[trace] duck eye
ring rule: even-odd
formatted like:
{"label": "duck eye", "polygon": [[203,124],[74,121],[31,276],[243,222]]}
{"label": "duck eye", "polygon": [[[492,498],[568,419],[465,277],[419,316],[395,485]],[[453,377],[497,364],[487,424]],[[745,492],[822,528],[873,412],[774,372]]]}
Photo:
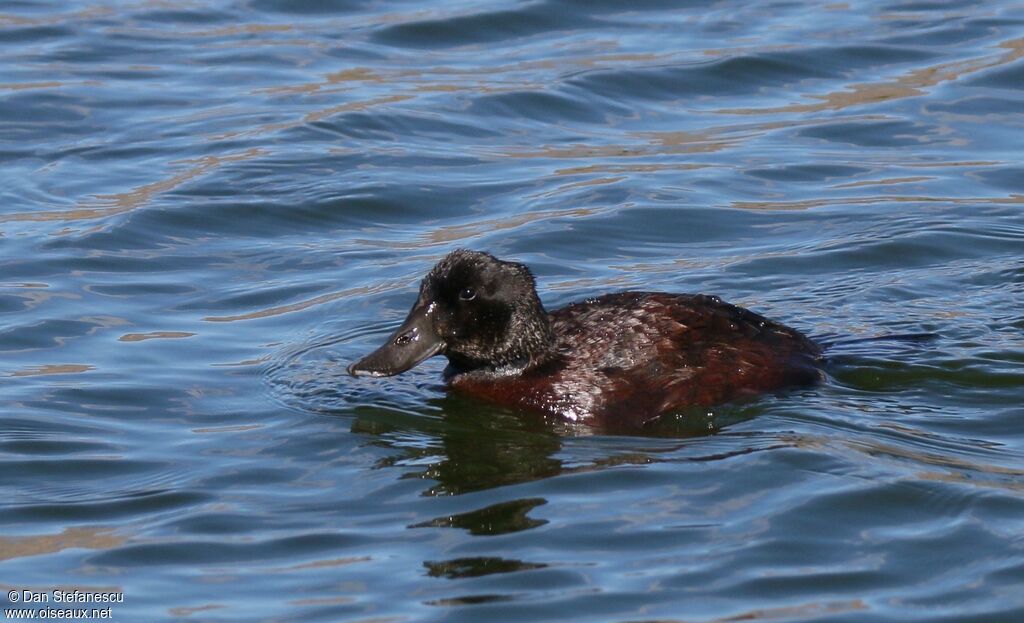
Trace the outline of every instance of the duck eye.
{"label": "duck eye", "polygon": [[464,288],[459,294],[459,299],[465,301],[469,301],[473,300],[476,296],[476,291],[472,288]]}

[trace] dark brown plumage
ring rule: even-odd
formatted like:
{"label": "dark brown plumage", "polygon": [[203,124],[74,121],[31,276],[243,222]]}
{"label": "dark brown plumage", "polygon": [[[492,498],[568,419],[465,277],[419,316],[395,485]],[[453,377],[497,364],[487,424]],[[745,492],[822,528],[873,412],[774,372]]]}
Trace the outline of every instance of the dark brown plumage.
{"label": "dark brown plumage", "polygon": [[820,378],[821,348],[797,331],[712,296],[639,292],[610,294],[576,303],[547,314],[535,292],[533,277],[523,265],[499,260],[486,253],[460,250],[447,255],[422,282],[420,296],[402,327],[377,351],[349,367],[351,373],[383,376],[398,373],[435,354],[446,354],[450,363],[445,375],[453,390],[493,402],[554,414],[576,422],[608,426],[634,426],[689,406],[706,406],[788,386],[813,384]]}

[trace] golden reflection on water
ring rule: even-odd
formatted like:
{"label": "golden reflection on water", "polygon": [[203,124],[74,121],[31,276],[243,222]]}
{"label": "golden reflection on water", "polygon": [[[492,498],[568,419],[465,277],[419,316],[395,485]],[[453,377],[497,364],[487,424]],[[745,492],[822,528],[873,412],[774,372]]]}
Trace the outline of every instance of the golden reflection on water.
{"label": "golden reflection on water", "polygon": [[1019,205],[1024,204],[1024,195],[1012,194],[1006,197],[969,197],[913,196],[886,195],[862,197],[836,197],[791,201],[735,201],[730,204],[733,208],[752,210],[806,210],[823,207],[841,205],[870,205],[890,203],[896,204],[903,203],[938,203],[964,205],[986,204],[995,205]]}
{"label": "golden reflection on water", "polygon": [[185,607],[172,607],[167,610],[170,615],[177,617],[188,617],[197,613],[220,609],[228,606],[221,604],[204,604],[204,605]]}
{"label": "golden reflection on water", "polygon": [[910,70],[891,80],[874,83],[862,83],[851,85],[846,90],[807,96],[820,102],[811,104],[795,104],[779,107],[719,109],[715,112],[725,114],[756,115],[819,112],[829,110],[842,110],[850,107],[924,95],[928,88],[982,71],[1012,63],[1024,56],[1024,37],[1002,42],[996,46],[1010,51],[994,56],[985,56],[977,58],[943,63],[934,66]]}
{"label": "golden reflection on water", "polygon": [[0,89],[13,91],[52,88],[65,86],[66,83],[57,81],[42,81],[44,82],[22,83],[0,83]]}
{"label": "golden reflection on water", "polygon": [[32,366],[12,372],[9,376],[20,377],[53,375],[76,374],[90,371],[95,369],[95,366],[87,364],[47,364],[45,365]]}
{"label": "golden reflection on water", "polygon": [[909,177],[893,178],[874,180],[865,180],[834,185],[830,187],[839,189],[844,188],[853,188],[873,186],[892,185],[915,183],[933,180],[938,178],[929,176],[918,176],[914,177]]}
{"label": "golden reflection on water", "polygon": [[[464,67],[438,66],[424,69],[352,67],[323,73],[320,81],[259,87],[250,94],[283,95],[314,95],[336,90],[348,90],[372,84],[391,90],[389,94],[329,105],[302,114],[294,118],[208,135],[207,140],[220,141],[258,137],[322,121],[341,114],[389,106],[415,99],[420,94],[441,91],[463,91],[481,93],[548,89],[542,81],[531,87],[527,77],[541,71],[569,76],[589,69],[646,69],[681,62],[680,54],[602,53],[547,60],[528,60],[496,66]],[[699,130],[636,132],[626,134],[643,142],[608,144],[583,142],[526,148],[511,146],[475,150],[482,158],[605,159],[709,153],[735,149],[770,130],[818,123],[805,118],[746,126],[727,125]],[[1017,38],[998,43],[1002,53],[912,69],[894,79],[850,85],[845,90],[807,97],[821,101],[777,107],[718,109],[719,114],[767,115],[826,111],[922,95],[936,85],[1017,61],[1024,55],[1024,39]],[[244,151],[169,162],[168,168],[183,163],[190,166],[166,178],[140,185],[126,192],[100,195],[82,201],[73,210],[37,211],[0,215],[0,221],[74,221],[104,218],[144,206],[158,196],[229,163],[266,156],[270,151],[259,146]],[[654,163],[634,166],[613,163],[558,169],[557,175],[597,173],[646,172],[671,169],[686,170],[711,165],[696,163]],[[243,24],[187,33],[200,38],[291,32],[298,28],[291,24]],[[747,209],[800,210],[835,204],[834,199],[781,202],[733,202],[732,207]],[[842,199],[842,203],[869,203],[885,201],[955,201],[941,197],[887,197]],[[842,188],[930,181],[929,177],[908,177],[879,181],[859,181],[834,187]],[[2,84],[0,90],[66,87],[62,81]],[[244,105],[231,111],[223,107],[193,115],[195,119],[246,113]],[[576,182],[580,184],[610,184],[625,178],[610,178]],[[1016,203],[992,197],[958,201]],[[472,80],[452,83],[452,76]],[[557,194],[558,190],[543,194],[546,198]],[[70,16],[57,16],[49,19],[64,20]],[[735,56],[737,47],[727,51]]]}
{"label": "golden reflection on water", "polygon": [[72,23],[111,16],[115,11],[114,7],[95,6],[87,8],[76,10],[67,13],[51,12],[44,14],[38,14],[32,17],[26,17],[22,15],[0,14],[0,27],[13,26],[37,26],[67,23]]}
{"label": "golden reflection on water", "polygon": [[[596,145],[585,143],[543,145],[533,148],[511,147],[483,152],[487,157],[521,159],[532,158],[576,161],[583,159],[627,159],[696,154],[709,154],[741,148],[745,143],[762,137],[770,131],[816,126],[821,122],[813,118],[794,118],[785,120],[708,126],[699,131],[645,131],[629,132],[624,135],[638,141]],[[557,170],[555,174],[598,172],[635,172],[640,173],[664,170],[692,170],[715,166],[707,163],[670,161],[653,163],[633,164],[612,162]],[[890,118],[884,115],[866,114],[847,117],[843,121],[884,121]]]}
{"label": "golden reflection on water", "polygon": [[563,176],[596,173],[647,173],[669,171],[687,171],[705,168],[711,165],[692,163],[661,163],[639,164],[623,164],[607,163],[565,168],[556,170],[553,174],[557,176]]}
{"label": "golden reflection on water", "polygon": [[110,549],[121,545],[126,541],[125,537],[114,535],[112,529],[103,527],[70,527],[65,529],[59,534],[48,534],[29,536],[7,537],[0,537],[0,560],[4,560],[55,553],[68,549],[80,548],[85,549]]}
{"label": "golden reflection on water", "polygon": [[299,571],[311,569],[329,568],[346,566],[358,563],[368,562],[372,560],[372,556],[354,556],[356,557],[333,558],[302,563],[289,567],[274,570],[287,572],[292,571]]}
{"label": "golden reflection on water", "polygon": [[622,206],[606,206],[601,208],[585,207],[576,207],[561,209],[527,211],[493,218],[482,218],[469,223],[438,227],[419,234],[415,238],[393,239],[356,238],[354,242],[372,248],[379,248],[412,250],[428,248],[432,246],[476,238],[480,235],[497,231],[514,229],[533,222],[557,218],[588,217],[613,211]]}
{"label": "golden reflection on water", "polygon": [[[867,462],[874,469],[878,469],[880,460],[892,460],[907,468],[905,478],[954,483],[974,488],[997,489],[1015,492],[1024,491],[1024,470],[992,464],[975,462],[938,449],[920,448],[912,445],[960,443],[926,431],[893,424],[879,424],[879,428],[889,428],[914,437],[913,443],[891,443],[867,437],[844,439],[812,434],[786,434],[778,436],[786,445],[831,455],[841,454],[849,457],[855,462]],[[911,470],[922,465],[945,468],[945,471]],[[857,458],[857,454],[868,458]],[[979,446],[989,445],[983,442]]]}
{"label": "golden reflection on water", "polygon": [[306,113],[301,118],[293,120],[266,124],[247,129],[216,134],[208,138],[213,141],[219,141],[244,137],[251,137],[276,132],[303,125],[317,122],[332,116],[348,112],[357,112],[383,105],[395,103],[411,99],[412,95],[390,95],[336,105]]}
{"label": "golden reflection on water", "polygon": [[[287,602],[291,605],[302,606],[316,606],[345,605],[355,603],[358,598],[350,596],[338,596],[336,597],[312,598],[294,599]],[[397,621],[402,620],[397,617],[389,620]],[[385,619],[380,622],[382,623],[388,619]],[[361,590],[360,593],[366,592]]]}
{"label": "golden reflection on water", "polygon": [[144,341],[150,339],[172,339],[193,337],[197,333],[187,332],[163,331],[156,331],[147,333],[126,333],[118,338],[119,341],[130,342]]}
{"label": "golden reflection on water", "polygon": [[[860,599],[844,601],[814,602],[791,606],[750,610],[734,615],[723,617],[692,619],[661,618],[648,620],[648,623],[738,623],[746,621],[792,621],[869,610],[867,603]],[[472,595],[443,598],[427,602],[429,605],[446,607],[465,606],[482,603],[506,601],[510,597],[497,594],[491,595]]]}
{"label": "golden reflection on water", "polygon": [[[869,610],[867,603],[859,599],[854,600],[826,602],[814,602],[792,606],[751,610],[740,614],[722,618],[704,619],[703,623],[738,623],[744,621],[767,621],[805,619],[816,617]],[[694,620],[669,620],[662,623],[690,623]]]}
{"label": "golden reflection on water", "polygon": [[55,290],[51,290],[49,284],[7,284],[0,287],[21,288],[29,291],[20,291],[12,295],[20,300],[25,311],[36,309],[44,304],[58,299],[73,300],[77,301],[82,298],[80,294]]}
{"label": "golden reflection on water", "polygon": [[164,179],[138,186],[131,190],[120,193],[97,195],[80,203],[78,208],[72,210],[52,211],[38,211],[9,214],[0,214],[0,222],[23,221],[72,221],[103,218],[133,210],[148,204],[154,197],[172,190],[193,179],[206,174],[220,167],[225,163],[246,160],[267,154],[266,149],[250,148],[242,152],[217,156],[207,156],[170,162],[169,165],[184,164],[189,165],[186,169]]}
{"label": "golden reflection on water", "polygon": [[[948,453],[940,454],[934,450],[920,450],[904,445],[896,445],[876,440],[850,440],[843,443],[855,451],[868,454],[873,457],[886,456],[890,458],[907,459],[915,464],[922,464],[997,476],[1005,476],[1016,478],[1024,477],[1024,470],[989,464],[976,463]],[[1014,486],[1024,484],[1015,482]],[[977,480],[969,479],[972,483]],[[999,485],[1005,484],[1002,480]]]}
{"label": "golden reflection on water", "polygon": [[192,428],[191,431],[197,434],[205,434],[228,433],[244,432],[264,428],[264,424],[243,424],[241,425],[234,425],[218,427]]}
{"label": "golden reflection on water", "polygon": [[353,288],[321,295],[308,299],[285,305],[275,306],[246,313],[226,316],[208,316],[203,318],[204,321],[213,322],[231,322],[271,317],[303,310],[344,298],[360,296],[381,292],[392,288],[386,283],[375,286],[366,286]]}

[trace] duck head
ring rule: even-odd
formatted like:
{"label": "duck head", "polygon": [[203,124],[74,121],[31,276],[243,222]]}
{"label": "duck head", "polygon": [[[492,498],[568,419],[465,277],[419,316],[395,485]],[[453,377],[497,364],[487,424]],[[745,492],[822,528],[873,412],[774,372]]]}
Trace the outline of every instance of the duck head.
{"label": "duck head", "polygon": [[524,368],[544,360],[552,341],[547,315],[536,292],[534,278],[525,265],[502,261],[487,253],[459,249],[444,257],[422,281],[418,298],[402,324],[381,347],[349,366],[348,371],[353,376],[392,376],[406,371],[434,355],[443,354],[455,368],[461,370],[515,368]]}

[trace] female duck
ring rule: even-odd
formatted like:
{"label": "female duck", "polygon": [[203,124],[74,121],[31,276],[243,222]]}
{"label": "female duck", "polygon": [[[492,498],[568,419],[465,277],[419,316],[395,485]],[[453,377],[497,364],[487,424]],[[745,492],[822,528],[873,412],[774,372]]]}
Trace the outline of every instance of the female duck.
{"label": "female duck", "polygon": [[712,296],[642,292],[624,292],[587,299],[547,314],[538,296],[533,276],[523,264],[502,261],[484,252],[456,250],[441,260],[422,281],[418,299],[400,328],[377,350],[348,367],[350,375],[391,376],[406,371],[433,355],[444,354],[450,362],[444,374],[450,386],[460,392],[506,405],[538,410],[592,425],[636,425],[689,406],[706,406],[788,386],[813,384],[820,378],[821,348],[799,332]]}

